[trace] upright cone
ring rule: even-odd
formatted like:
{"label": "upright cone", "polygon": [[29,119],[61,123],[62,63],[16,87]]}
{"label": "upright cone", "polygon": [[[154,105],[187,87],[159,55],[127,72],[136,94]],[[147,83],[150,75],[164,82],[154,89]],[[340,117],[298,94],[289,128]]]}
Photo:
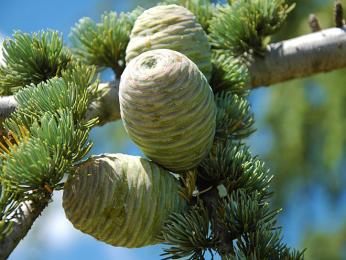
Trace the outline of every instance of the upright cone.
{"label": "upright cone", "polygon": [[174,5],[160,5],[144,11],[137,19],[132,30],[129,43],[126,52],[126,62],[128,63],[140,54],[147,51],[157,49],[169,49],[177,51],[184,54],[195,63],[206,77],[208,81],[211,76],[212,67],[211,62],[211,50],[207,36],[202,27],[197,21],[195,16],[188,10],[182,6]]}
{"label": "upright cone", "polygon": [[150,159],[170,170],[176,172],[184,171],[196,167],[210,150],[214,138],[216,121],[216,107],[213,93],[206,79],[195,64],[184,55],[173,50],[164,49],[145,52],[134,59],[129,63],[121,77],[119,96],[121,114],[125,128],[132,139]]}
{"label": "upright cone", "polygon": [[71,175],[65,185],[63,197],[63,205],[67,217],[77,229],[111,245],[133,248],[155,244],[161,242],[158,238],[161,232],[162,224],[172,212],[180,212],[186,208],[186,202],[178,193],[180,187],[178,182],[171,174],[150,161],[139,157],[120,154],[106,154],[92,157],[79,167],[75,175]]}

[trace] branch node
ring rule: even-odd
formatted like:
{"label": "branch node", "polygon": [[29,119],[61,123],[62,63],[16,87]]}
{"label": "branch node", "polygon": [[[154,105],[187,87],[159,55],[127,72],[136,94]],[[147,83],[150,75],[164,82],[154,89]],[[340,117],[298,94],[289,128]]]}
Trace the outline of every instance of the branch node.
{"label": "branch node", "polygon": [[321,29],[318,19],[315,15],[316,14],[310,14],[308,23],[310,27],[312,32],[316,32],[321,31]]}
{"label": "branch node", "polygon": [[335,26],[341,28],[339,27],[343,27],[344,23],[343,16],[343,8],[341,2],[337,0],[336,2],[335,0],[334,16]]}

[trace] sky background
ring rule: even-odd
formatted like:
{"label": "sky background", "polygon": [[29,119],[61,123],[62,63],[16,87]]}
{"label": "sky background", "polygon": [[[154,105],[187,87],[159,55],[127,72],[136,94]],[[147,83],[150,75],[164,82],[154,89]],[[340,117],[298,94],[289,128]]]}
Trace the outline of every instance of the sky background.
{"label": "sky background", "polygon": [[[119,259],[126,260],[149,259],[158,259],[161,252],[161,246],[155,246],[138,249],[127,249],[112,247],[74,229],[65,216],[61,203],[62,192],[55,192],[53,201],[36,222],[29,234],[19,245],[11,256],[10,260],[21,259],[49,260],[54,259]],[[87,16],[99,21],[100,16],[105,10],[126,11],[132,10],[133,6],[131,1],[93,0],[34,0],[30,1],[20,0],[0,0],[0,33],[3,37],[10,36],[16,30],[27,32],[34,32],[44,29],[54,29],[63,33],[64,39],[68,45],[68,35],[72,26],[82,17]],[[338,229],[341,218],[346,220],[346,213],[345,206],[340,206],[338,211],[330,210],[331,203],[329,198],[325,196],[325,191],[315,186],[311,189],[308,199],[318,201],[318,203],[309,204],[300,198],[300,192],[292,196],[292,202],[286,206],[279,220],[283,228],[284,241],[293,247],[299,247],[301,242],[300,232],[305,226],[330,231]],[[94,143],[92,154],[120,152],[135,155],[141,154],[137,147],[130,141],[125,132],[120,121],[105,126],[93,129],[91,137]],[[251,136],[248,142],[254,154],[264,154],[270,150],[273,145],[270,129],[265,125],[264,120],[270,96],[270,88],[261,88],[252,92],[250,99],[255,116],[257,132]],[[341,205],[346,205],[346,192],[337,203]],[[106,73],[103,79],[110,79],[112,74]],[[325,219],[334,219],[333,223],[327,223]],[[310,208],[308,216],[306,212],[307,204]]]}

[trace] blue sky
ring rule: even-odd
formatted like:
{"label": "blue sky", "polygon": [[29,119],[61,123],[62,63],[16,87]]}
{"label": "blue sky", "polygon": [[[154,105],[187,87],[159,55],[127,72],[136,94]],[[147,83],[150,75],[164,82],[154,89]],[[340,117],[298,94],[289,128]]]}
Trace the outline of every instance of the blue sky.
{"label": "blue sky", "polygon": [[101,13],[109,9],[110,6],[112,10],[121,11],[126,11],[130,8],[127,3],[127,1],[91,0],[75,0],[71,1],[65,0],[52,0],[48,1],[44,0],[35,0],[31,1],[19,0],[1,0],[0,3],[1,13],[0,30],[7,35],[9,35],[15,30],[19,30],[29,32],[45,29],[55,29],[60,31],[67,37],[71,27],[82,17],[87,16],[97,20]]}

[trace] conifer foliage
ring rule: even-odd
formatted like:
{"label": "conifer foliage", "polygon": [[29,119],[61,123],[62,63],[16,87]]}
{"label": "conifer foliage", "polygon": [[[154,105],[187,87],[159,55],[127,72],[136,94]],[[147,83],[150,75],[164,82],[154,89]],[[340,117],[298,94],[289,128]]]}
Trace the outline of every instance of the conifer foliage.
{"label": "conifer foliage", "polygon": [[[136,21],[145,11],[140,7],[129,13],[106,12],[98,24],[89,18],[82,18],[71,31],[71,48],[64,45],[62,37],[58,32],[46,31],[30,34],[18,32],[4,42],[4,64],[0,68],[0,95],[14,95],[20,106],[2,125],[0,172],[0,243],[11,235],[13,222],[21,203],[29,200],[38,203],[52,194],[53,190],[64,188],[63,177],[68,174],[68,182],[79,187],[78,169],[85,167],[97,172],[95,179],[101,178],[107,187],[97,189],[97,194],[104,199],[100,205],[89,196],[86,201],[92,209],[93,219],[86,221],[87,215],[77,208],[67,209],[69,218],[76,227],[93,236],[118,246],[137,246],[165,242],[163,259],[201,259],[218,254],[224,259],[303,259],[303,252],[292,250],[283,243],[281,233],[275,218],[280,211],[270,207],[270,198],[273,194],[270,188],[272,176],[261,160],[250,153],[244,139],[254,132],[254,119],[247,99],[249,76],[247,66],[255,55],[261,55],[269,42],[271,35],[279,30],[292,7],[283,0],[234,0],[224,4],[214,4],[208,0],[166,0],[159,5],[180,5],[188,9],[189,18],[179,17],[179,30],[184,31],[192,39],[196,31],[184,27],[193,12],[199,33],[204,30],[207,49],[200,53],[199,46],[185,46],[184,37],[177,37],[173,19],[169,22],[174,24],[161,35],[159,24],[149,30],[157,36],[156,50],[163,41],[166,49],[173,45],[178,52],[186,47],[197,57],[203,57],[208,51],[209,63],[213,66],[211,78],[198,70],[198,80],[188,75],[174,78],[174,87],[189,86],[189,81],[203,82],[214,97],[216,112],[212,110],[214,141],[202,154],[207,154],[197,166],[172,174],[155,160],[140,165],[141,159],[118,155],[127,159],[119,162],[114,155],[106,174],[104,168],[89,164],[98,160],[85,160],[92,144],[89,139],[89,132],[97,122],[97,118],[86,120],[86,113],[91,102],[97,94],[96,72],[111,67],[119,79],[126,67],[126,49],[131,39],[131,31]],[[160,78],[155,82],[140,82],[147,88],[158,87],[165,99],[159,102],[167,102],[167,112],[159,114],[155,93],[142,97],[153,101],[134,127],[123,112],[123,120],[145,139],[159,129],[164,129],[180,122],[175,113],[175,100],[170,101],[171,92],[159,88],[164,79]],[[153,222],[158,219],[164,223],[159,228],[155,224],[155,233],[145,226],[146,235],[150,238],[150,243],[136,243],[131,240],[134,223],[125,223],[129,228],[116,239],[100,233],[98,219],[106,217],[112,230],[118,225],[116,216],[121,216],[121,221],[128,219],[140,222],[141,214],[126,216],[127,212],[143,212],[143,208]],[[194,136],[169,133],[178,140],[154,140],[159,146],[170,141],[170,152],[161,151],[161,157],[180,156],[173,152],[194,145],[189,141]],[[189,95],[180,96],[188,101],[182,108],[178,107],[180,117],[191,121],[186,128],[194,125],[194,116],[187,117],[185,112],[195,105],[194,93],[199,91],[196,84]],[[67,183],[65,200],[73,198],[73,204],[79,205],[82,195],[74,194]],[[88,174],[83,174],[87,186],[77,192],[90,193],[94,186]],[[157,197],[165,183],[159,182],[169,178],[169,189],[176,192]],[[183,206],[167,215],[167,211],[163,205],[174,201]],[[129,180],[119,178],[126,175],[138,178],[130,188]],[[142,41],[145,51],[152,51],[153,45]],[[123,111],[130,107],[137,109],[133,104],[121,103]],[[151,148],[146,139],[142,148],[144,153]],[[152,205],[151,194],[155,194],[158,206]],[[142,197],[137,200],[136,187],[141,190]],[[154,66],[148,59],[144,65],[150,69]],[[126,92],[126,100],[131,101],[131,92]],[[137,125],[142,125],[147,132],[141,132]],[[180,169],[180,164],[167,169]],[[160,173],[171,177],[158,178]],[[64,205],[70,205],[72,201],[64,201]],[[152,122],[151,115],[158,115]],[[199,68],[193,64],[194,71]]]}

